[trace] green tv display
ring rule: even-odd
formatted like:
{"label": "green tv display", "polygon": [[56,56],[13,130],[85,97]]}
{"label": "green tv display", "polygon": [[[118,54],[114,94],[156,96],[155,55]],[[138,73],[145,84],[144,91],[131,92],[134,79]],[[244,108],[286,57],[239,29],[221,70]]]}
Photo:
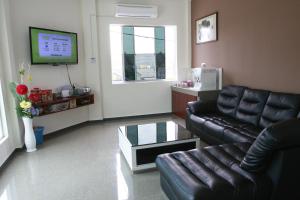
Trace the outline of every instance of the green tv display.
{"label": "green tv display", "polygon": [[77,34],[75,33],[68,32],[39,28],[33,27],[29,27],[30,36],[31,58],[31,62],[34,66],[34,64],[50,64],[54,65],[65,64],[78,64],[78,55]]}

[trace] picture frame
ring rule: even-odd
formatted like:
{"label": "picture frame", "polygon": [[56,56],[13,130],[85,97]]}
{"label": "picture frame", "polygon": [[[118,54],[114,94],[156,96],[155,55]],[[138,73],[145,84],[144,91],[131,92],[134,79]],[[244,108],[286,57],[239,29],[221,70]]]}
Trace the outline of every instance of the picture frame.
{"label": "picture frame", "polygon": [[209,42],[217,41],[218,39],[218,12],[215,12],[211,14],[203,17],[197,20],[196,21],[196,44],[201,44]]}

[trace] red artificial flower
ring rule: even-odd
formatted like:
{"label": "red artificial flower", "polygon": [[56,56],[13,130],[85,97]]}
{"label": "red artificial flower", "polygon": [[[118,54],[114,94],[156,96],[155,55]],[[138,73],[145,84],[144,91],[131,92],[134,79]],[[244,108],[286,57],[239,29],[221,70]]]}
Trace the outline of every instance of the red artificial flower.
{"label": "red artificial flower", "polygon": [[19,84],[18,86],[17,84],[16,90],[17,94],[22,95],[26,95],[28,92],[28,87],[27,86],[23,84]]}
{"label": "red artificial flower", "polygon": [[39,102],[40,100],[40,95],[38,94],[31,94],[30,93],[29,98],[32,102]]}

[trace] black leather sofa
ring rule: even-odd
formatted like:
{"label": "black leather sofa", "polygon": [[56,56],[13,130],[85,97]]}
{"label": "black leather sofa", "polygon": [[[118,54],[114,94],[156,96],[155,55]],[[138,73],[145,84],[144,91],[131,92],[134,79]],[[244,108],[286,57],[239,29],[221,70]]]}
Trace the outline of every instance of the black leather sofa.
{"label": "black leather sofa", "polygon": [[261,90],[255,90],[239,86],[226,86],[220,93],[216,101],[200,101],[188,103],[187,111],[188,115],[186,123],[188,129],[208,143],[219,145],[183,152],[177,152],[158,156],[156,162],[161,175],[161,185],[168,198],[176,200],[194,199],[207,200],[255,200],[261,200],[300,199],[300,191],[297,186],[300,179],[300,122],[299,118],[300,102],[300,95],[280,93]]}
{"label": "black leather sofa", "polygon": [[296,118],[300,110],[300,95],[296,94],[279,93],[262,90],[257,90],[239,86],[227,86],[222,89],[216,101],[210,101],[206,102],[200,101],[192,102],[188,103],[186,125],[188,130],[195,134],[199,135],[200,139],[210,144],[218,144],[240,142],[248,142],[253,143],[256,138],[263,129],[277,122],[284,121],[289,119]]}

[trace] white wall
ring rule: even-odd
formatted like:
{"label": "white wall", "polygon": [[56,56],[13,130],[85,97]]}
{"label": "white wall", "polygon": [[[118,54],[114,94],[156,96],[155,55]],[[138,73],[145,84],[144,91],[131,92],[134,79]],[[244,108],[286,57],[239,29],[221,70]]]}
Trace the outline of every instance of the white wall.
{"label": "white wall", "polygon": [[[178,68],[179,80],[185,79],[186,70],[190,68],[190,58],[189,42],[190,38],[189,29],[189,6],[190,4],[188,0],[156,0],[122,1],[122,3],[132,3],[158,5],[159,9],[159,17],[155,19],[122,19],[114,17],[114,7],[115,3],[121,3],[117,0],[10,0],[10,6],[14,47],[15,63],[29,62],[30,56],[28,36],[28,26],[34,26],[69,31],[78,33],[79,43],[79,64],[74,66],[70,67],[71,76],[73,81],[81,85],[86,85],[91,86],[95,94],[95,105],[72,110],[34,119],[34,125],[45,125],[47,133],[51,132],[82,122],[89,120],[99,120],[106,118],[140,115],[171,112],[171,93],[170,86],[173,82],[163,81],[132,83],[113,85],[111,79],[111,75],[109,33],[109,24],[158,25],[177,25],[177,30]],[[59,67],[43,66],[39,65],[32,68],[33,80],[33,86],[53,89],[62,85],[68,84],[65,67]],[[94,56],[97,60],[94,63],[89,59]]]}
{"label": "white wall", "polygon": [[98,37],[97,33],[96,10],[96,4],[95,0],[81,0],[81,9],[83,29],[84,29],[83,35],[84,39],[85,57],[86,82],[87,85],[92,88],[93,92],[95,96],[95,102],[93,106],[89,106],[89,120],[102,120],[103,118],[102,88],[101,79],[101,70],[99,66],[99,58]]}
{"label": "white wall", "polygon": [[[159,18],[150,20],[136,19],[122,19],[113,17],[114,13],[114,4],[121,2],[118,0],[0,0],[0,43],[2,51],[0,65],[0,78],[2,82],[5,101],[5,111],[7,115],[9,137],[0,146],[0,166],[15,148],[23,147],[23,137],[22,124],[18,121],[14,109],[14,104],[7,88],[7,83],[17,79],[17,65],[23,62],[30,63],[30,57],[28,27],[33,26],[69,31],[78,33],[79,45],[79,64],[69,68],[74,83],[91,86],[95,95],[95,105],[41,117],[34,119],[34,124],[45,126],[48,133],[80,123],[89,120],[99,120],[106,118],[140,115],[171,112],[171,92],[170,88],[171,82],[163,81],[141,82],[134,82],[116,85],[112,85],[111,76],[109,36],[109,24],[156,25],[177,25],[178,80],[186,79],[186,72],[190,67],[190,18],[190,0],[146,0],[122,1],[122,3],[151,4],[159,6]],[[39,66],[32,67],[33,86],[50,89],[68,84],[66,69],[63,67]],[[95,62],[91,62],[90,57],[96,57]]]}
{"label": "white wall", "polygon": [[[79,65],[70,66],[70,72],[72,81],[80,85],[86,85],[85,62],[84,56],[83,33],[83,29],[81,21],[81,1],[79,0],[10,0],[10,10],[13,38],[15,62],[17,64],[24,62],[30,63],[29,26],[31,26],[68,31],[78,33],[79,55]],[[83,107],[81,108],[37,118],[34,119],[34,125],[42,125],[46,127],[46,132],[48,133],[86,121],[89,119],[88,107]],[[32,86],[47,89],[54,89],[63,85],[67,85],[68,81],[65,67],[61,66],[55,67],[47,65],[34,65],[32,68],[33,82]]]}
{"label": "white wall", "polygon": [[159,17],[156,19],[123,19],[114,17],[114,5],[120,2],[119,0],[97,0],[97,11],[98,31],[100,56],[101,80],[103,92],[103,112],[104,118],[110,118],[128,116],[141,115],[171,112],[171,92],[170,85],[173,83],[166,81],[138,82],[134,82],[122,84],[112,84],[111,77],[109,30],[109,24],[116,24],[149,25],[177,25],[177,30],[178,68],[179,80],[184,79],[185,72],[190,66],[189,58],[190,54],[188,41],[189,42],[190,37],[189,30],[189,0],[150,0],[128,1],[120,1],[123,3],[130,3],[156,5],[159,7]]}

